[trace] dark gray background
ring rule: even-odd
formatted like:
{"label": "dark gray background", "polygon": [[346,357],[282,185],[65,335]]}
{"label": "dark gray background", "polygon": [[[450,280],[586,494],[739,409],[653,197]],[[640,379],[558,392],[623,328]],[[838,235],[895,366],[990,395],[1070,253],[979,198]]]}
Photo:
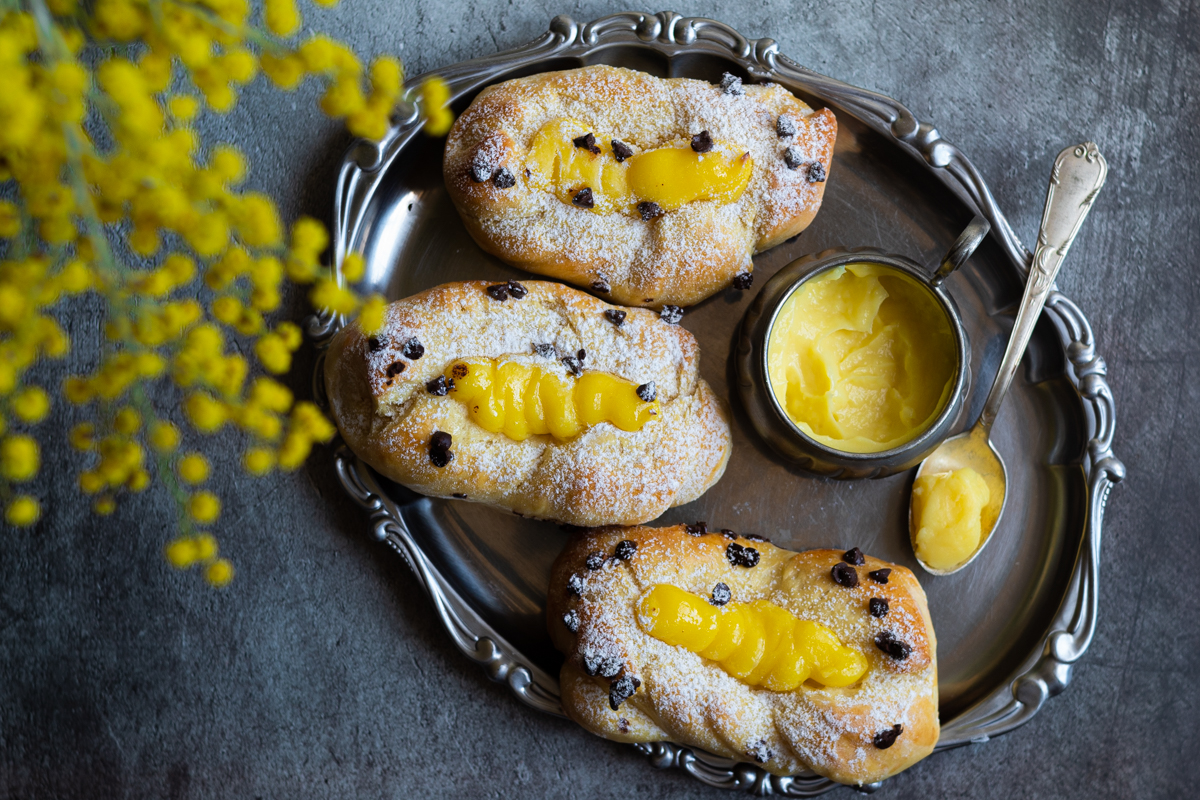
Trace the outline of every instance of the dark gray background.
{"label": "dark gray background", "polygon": [[[73,488],[81,458],[51,446],[37,487],[48,508],[44,520],[30,530],[8,531],[0,565],[0,794],[10,797],[732,797],[677,773],[656,771],[634,752],[522,707],[454,650],[401,561],[364,537],[364,517],[338,489],[324,450],[296,474],[251,481],[236,472],[236,439],[207,442],[216,459],[225,512],[216,531],[240,573],[224,592],[164,566],[159,550],[172,535],[175,511],[160,487],[123,502],[113,518],[97,519]],[[1024,728],[993,741],[937,755],[885,784],[886,797],[1169,797],[1191,790],[1200,776],[1197,685],[1200,482],[1200,351],[1197,347],[1197,92],[1200,88],[1200,11],[1195,2],[941,2],[821,0],[810,3],[680,4],[680,13],[721,18],[751,37],[774,36],[784,52],[812,69],[898,98],[972,157],[1025,242],[1035,236],[1051,160],[1064,145],[1092,138],[1109,158],[1110,177],[1059,278],[1059,286],[1088,313],[1108,364],[1119,415],[1114,450],[1129,471],[1110,499],[1103,545],[1099,632],[1069,687]],[[560,12],[582,21],[621,9],[601,3],[344,0],[339,9],[309,13],[309,24],[348,41],[364,54],[395,52],[414,73],[524,43]],[[204,119],[207,135],[243,144],[253,164],[251,185],[279,196],[287,212],[329,217],[335,171],[348,139],[315,109],[313,89],[280,95],[259,81],[231,115]],[[47,382],[86,368],[100,327],[95,306],[73,305],[66,319],[79,348],[68,364],[44,372]],[[73,410],[59,408],[42,436],[77,419]],[[295,386],[302,392],[311,360],[297,364]]]}

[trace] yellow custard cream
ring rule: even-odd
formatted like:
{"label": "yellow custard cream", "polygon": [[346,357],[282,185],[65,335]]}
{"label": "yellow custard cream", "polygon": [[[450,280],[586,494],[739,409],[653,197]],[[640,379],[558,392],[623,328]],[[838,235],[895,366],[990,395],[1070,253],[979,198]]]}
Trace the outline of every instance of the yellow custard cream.
{"label": "yellow custard cream", "polygon": [[953,569],[969,559],[979,547],[982,534],[982,517],[992,495],[984,478],[972,468],[962,468],[952,472],[923,476],[914,481],[912,500],[913,525],[916,532],[914,543],[917,556],[931,568],[944,571]]}
{"label": "yellow custard cream", "polygon": [[952,390],[958,354],[949,319],[933,297],[911,276],[879,264],[856,263],[834,269],[806,282],[783,303],[770,334],[767,352],[770,387],[791,419],[810,437],[836,450],[855,453],[875,453],[901,446],[925,431],[943,409]]}
{"label": "yellow custard cream", "polygon": [[638,602],[637,619],[640,627],[653,637],[670,645],[683,647],[717,663],[729,674],[747,684],[777,691],[792,691],[809,679],[828,687],[848,686],[860,679],[867,669],[867,661],[861,653],[841,644],[831,629],[814,622],[798,619],[784,608],[763,600],[747,603],[729,603],[720,607],[712,605],[708,599],[668,584],[658,584],[645,593]]}
{"label": "yellow custard cream", "polygon": [[548,434],[559,440],[570,440],[587,427],[606,421],[625,431],[637,431],[659,415],[660,407],[653,383],[641,386],[603,372],[585,371],[576,379],[521,362],[492,359],[461,359],[452,363],[445,371],[450,396],[466,405],[471,420],[490,432],[503,432],[508,438],[520,441],[537,434]]}
{"label": "yellow custard cream", "polygon": [[610,137],[595,134],[581,122],[569,118],[548,122],[535,136],[530,147],[530,183],[536,187],[553,191],[562,201],[600,213],[622,213],[649,218],[699,200],[712,200],[725,205],[739,198],[749,183],[753,166],[750,154],[732,143],[709,140],[704,146],[711,147],[705,152],[697,152],[690,140],[682,140],[661,148],[638,152],[630,145],[617,143]]}

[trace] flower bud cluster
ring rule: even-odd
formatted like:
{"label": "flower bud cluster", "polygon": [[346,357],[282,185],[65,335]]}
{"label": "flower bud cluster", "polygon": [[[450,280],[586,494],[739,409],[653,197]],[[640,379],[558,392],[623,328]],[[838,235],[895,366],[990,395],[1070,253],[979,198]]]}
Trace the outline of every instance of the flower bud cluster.
{"label": "flower bud cluster", "polygon": [[[321,263],[330,239],[322,223],[306,217],[286,226],[273,199],[246,186],[250,168],[243,153],[231,145],[202,141],[193,125],[199,114],[229,112],[244,86],[261,72],[276,86],[290,91],[309,78],[324,84],[319,107],[361,137],[382,138],[404,89],[401,64],[387,55],[365,66],[347,46],[320,34],[295,42],[303,18],[295,0],[264,0],[260,15],[244,0],[25,0],[0,8],[0,210],[0,506],[11,526],[34,525],[43,512],[37,498],[26,491],[40,469],[41,449],[33,430],[48,414],[54,399],[32,379],[37,363],[68,356],[72,342],[60,324],[65,305],[81,294],[100,299],[100,357],[63,380],[58,393],[86,419],[69,430],[68,440],[86,458],[77,482],[98,514],[112,514],[123,494],[142,492],[156,476],[180,502],[179,535],[164,550],[168,562],[182,569],[200,565],[208,582],[219,587],[233,578],[233,568],[205,528],[220,520],[221,500],[205,487],[213,470],[203,453],[179,451],[184,440],[229,429],[244,443],[240,462],[251,476],[299,468],[316,444],[330,441],[337,431],[314,403],[299,401],[275,377],[289,372],[303,336],[294,322],[272,321],[289,283],[303,285],[317,309],[343,315],[360,314],[372,331],[382,325],[383,298],[362,298],[348,286],[362,278],[365,264],[352,254],[336,280]],[[446,84],[432,79],[416,91],[430,131],[446,132],[451,122]]]}

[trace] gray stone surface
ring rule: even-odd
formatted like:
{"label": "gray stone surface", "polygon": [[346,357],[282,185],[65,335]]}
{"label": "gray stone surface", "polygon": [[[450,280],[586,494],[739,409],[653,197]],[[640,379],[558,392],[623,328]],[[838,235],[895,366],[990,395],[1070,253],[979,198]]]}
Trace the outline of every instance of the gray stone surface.
{"label": "gray stone surface", "polygon": [[[240,575],[221,593],[165,567],[158,553],[173,531],[173,509],[159,490],[125,502],[111,519],[93,518],[72,488],[79,458],[64,450],[49,450],[40,489],[49,502],[45,519],[32,530],[8,532],[0,563],[0,795],[8,797],[729,797],[677,773],[655,771],[631,751],[520,706],[452,648],[402,563],[363,537],[363,517],[338,488],[324,452],[297,474],[258,481],[219,479],[227,510],[218,531]],[[886,784],[886,797],[1180,797],[1200,780],[1200,692],[1194,677],[1200,639],[1194,616],[1200,567],[1200,388],[1197,157],[1200,9],[1192,0],[1085,2],[817,0],[810,2],[682,3],[676,11],[723,19],[750,36],[773,36],[785,52],[815,70],[897,97],[963,149],[986,176],[1019,234],[1029,242],[1036,231],[1050,162],[1062,145],[1087,138],[1099,142],[1111,163],[1110,179],[1058,282],[1092,319],[1120,412],[1115,448],[1130,476],[1111,496],[1103,546],[1100,629],[1070,688],[1026,726],[997,740],[938,755]],[[348,40],[363,53],[397,52],[415,73],[525,42],[541,32],[557,12],[585,20],[619,9],[603,3],[344,0],[341,9],[311,12],[309,23]],[[281,96],[258,83],[228,117],[206,120],[210,134],[245,144],[253,163],[252,184],[282,197],[287,211],[329,217],[334,173],[347,139],[314,109],[312,90]],[[96,308],[83,303],[70,309],[69,325],[77,343],[99,334]],[[218,475],[236,476],[234,448],[219,441]],[[64,369],[83,369],[90,354],[83,346]],[[51,425],[69,425],[73,412],[59,409]],[[297,389],[311,366],[297,365]]]}

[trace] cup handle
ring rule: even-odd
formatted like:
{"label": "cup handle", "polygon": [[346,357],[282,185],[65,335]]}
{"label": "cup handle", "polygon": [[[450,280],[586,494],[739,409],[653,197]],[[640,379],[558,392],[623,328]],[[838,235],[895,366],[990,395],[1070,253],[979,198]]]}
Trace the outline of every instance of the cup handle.
{"label": "cup handle", "polygon": [[980,215],[976,215],[953,244],[944,257],[940,265],[930,280],[930,284],[936,287],[942,283],[944,279],[961,266],[973,253],[982,242],[990,230],[990,223]]}

